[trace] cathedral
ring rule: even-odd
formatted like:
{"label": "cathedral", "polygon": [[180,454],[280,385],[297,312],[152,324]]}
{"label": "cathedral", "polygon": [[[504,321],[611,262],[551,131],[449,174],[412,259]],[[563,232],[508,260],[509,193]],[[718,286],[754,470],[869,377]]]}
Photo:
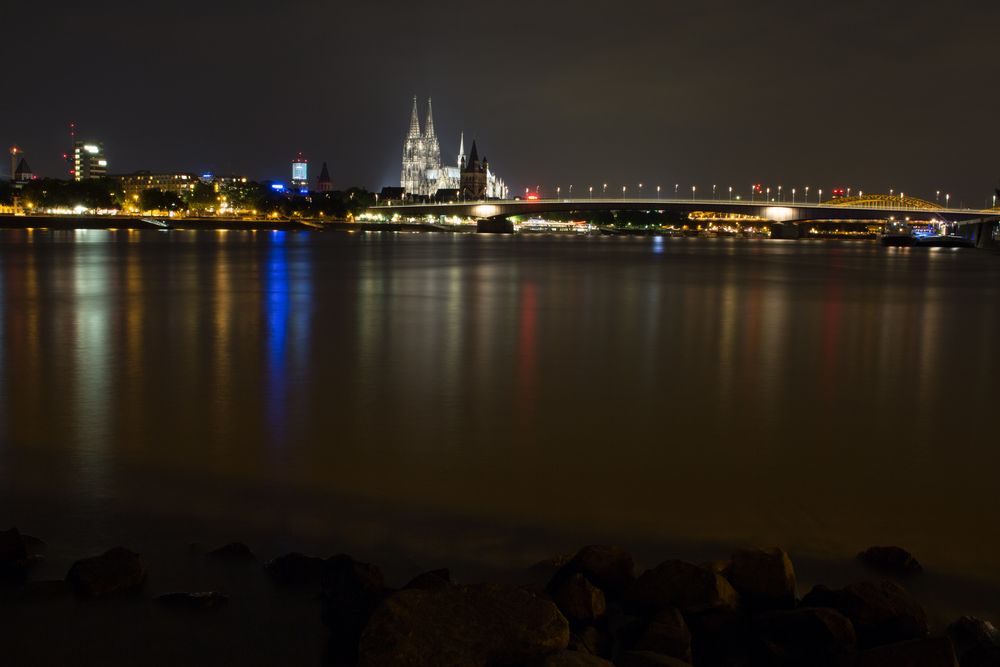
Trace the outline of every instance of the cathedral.
{"label": "cathedral", "polygon": [[[509,189],[498,176],[490,170],[487,160],[480,161],[474,147],[472,159],[467,162],[464,147],[464,133],[462,134],[456,166],[442,166],[440,146],[434,127],[431,101],[429,99],[425,125],[421,130],[416,97],[414,98],[409,130],[405,141],[402,161],[401,186],[408,195],[425,198],[434,197],[440,191],[461,192],[463,197],[478,199],[507,199]],[[465,189],[473,180],[477,187]],[[470,181],[473,170],[477,175]]]}

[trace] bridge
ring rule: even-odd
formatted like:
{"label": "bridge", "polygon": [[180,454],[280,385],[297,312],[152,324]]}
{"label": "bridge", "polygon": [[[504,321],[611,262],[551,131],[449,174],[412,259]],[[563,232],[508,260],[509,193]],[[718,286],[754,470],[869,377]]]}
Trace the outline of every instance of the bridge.
{"label": "bridge", "polygon": [[371,213],[404,220],[439,219],[452,217],[500,222],[517,217],[532,217],[550,214],[570,214],[607,211],[622,212],[669,212],[686,219],[709,219],[712,214],[734,217],[734,221],[764,221],[791,225],[820,221],[868,221],[907,220],[914,222],[940,222],[955,227],[966,227],[963,232],[978,240],[987,234],[1000,219],[1000,208],[985,209],[948,208],[913,197],[875,194],[843,198],[817,203],[728,199],[590,198],[564,199],[527,199],[394,205],[377,206],[369,209]]}

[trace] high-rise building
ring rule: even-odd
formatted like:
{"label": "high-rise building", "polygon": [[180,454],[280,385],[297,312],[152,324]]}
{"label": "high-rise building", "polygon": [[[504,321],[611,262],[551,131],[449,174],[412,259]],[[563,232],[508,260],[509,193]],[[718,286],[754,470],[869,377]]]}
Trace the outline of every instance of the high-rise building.
{"label": "high-rise building", "polygon": [[[414,98],[409,130],[404,145],[401,178],[401,187],[408,196],[432,197],[440,190],[459,190],[462,184],[462,170],[465,163],[464,144],[464,133],[461,134],[458,162],[455,166],[442,166],[440,148],[433,121],[432,102],[428,100],[426,123],[422,131],[420,123],[416,96]],[[506,186],[500,178],[488,170],[488,164],[485,173],[487,183],[483,198],[506,198],[508,193]]]}
{"label": "high-rise building", "polygon": [[89,141],[76,141],[74,145],[73,162],[74,169],[73,174],[76,181],[98,178],[104,178],[107,174],[108,163],[104,155],[103,144],[99,142]]}
{"label": "high-rise building", "polygon": [[292,163],[292,175],[291,182],[294,188],[308,188],[308,162],[300,152]]}

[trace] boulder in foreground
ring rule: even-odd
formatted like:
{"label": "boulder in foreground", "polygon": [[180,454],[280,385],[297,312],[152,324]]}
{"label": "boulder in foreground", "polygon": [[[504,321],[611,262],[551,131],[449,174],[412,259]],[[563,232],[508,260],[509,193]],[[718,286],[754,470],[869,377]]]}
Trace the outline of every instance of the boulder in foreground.
{"label": "boulder in foreground", "polygon": [[681,613],[676,608],[669,608],[659,612],[644,629],[632,647],[635,651],[651,651],[686,661],[691,663],[692,653],[692,640],[691,633]]}
{"label": "boulder in foreground", "polygon": [[626,603],[648,613],[653,613],[668,607],[676,607],[686,614],[714,610],[733,610],[739,605],[739,596],[726,579],[709,569],[680,560],[669,560],[643,573],[630,588],[626,595]]}
{"label": "boulder in foreground", "polygon": [[213,609],[225,605],[229,599],[226,595],[213,591],[207,592],[176,592],[161,594],[156,598],[159,603],[168,608],[199,610]]}
{"label": "boulder in foreground", "polygon": [[909,595],[905,589],[890,581],[854,583],[840,590],[832,590],[823,586],[816,586],[802,601],[802,606],[828,607],[836,609],[852,621],[861,646],[869,647],[927,637],[929,633],[927,615],[922,606]]}
{"label": "boulder in foreground", "polygon": [[902,577],[908,577],[921,573],[923,569],[920,563],[907,550],[894,546],[886,546],[884,547],[871,547],[857,555],[857,559],[872,569],[882,573]]}
{"label": "boulder in foreground", "polygon": [[762,610],[777,609],[789,609],[795,606],[796,584],[796,577],[792,563],[787,553],[779,548],[771,549],[741,549],[733,553],[731,560],[723,574],[740,595],[742,600],[753,608]]}
{"label": "boulder in foreground", "polygon": [[957,659],[950,638],[934,638],[914,640],[882,646],[868,650],[861,654],[857,667],[960,667]]}
{"label": "boulder in foreground", "polygon": [[142,585],[146,576],[146,572],[141,557],[137,554],[123,547],[116,547],[99,556],[80,560],[72,565],[65,579],[77,593],[86,597],[100,597],[133,591]]}
{"label": "boulder in foreground", "polygon": [[325,561],[321,595],[322,620],[330,631],[328,649],[333,655],[351,661],[355,660],[361,634],[373,613],[385,596],[384,576],[376,565],[356,561],[346,555],[336,555]]}
{"label": "boulder in foreground", "polygon": [[615,667],[613,663],[597,656],[585,652],[569,650],[564,650],[550,655],[543,659],[532,664],[532,667]]}
{"label": "boulder in foreground", "polygon": [[624,653],[615,663],[616,667],[691,667],[689,663],[682,660],[661,654],[647,651],[630,651]]}
{"label": "boulder in foreground", "polygon": [[629,553],[618,547],[603,545],[591,545],[582,548],[565,564],[557,571],[549,586],[550,593],[561,586],[574,575],[581,574],[591,583],[602,591],[609,600],[620,600],[636,579],[636,570],[633,558]]}
{"label": "boulder in foreground", "polygon": [[521,665],[542,659],[567,647],[569,640],[569,624],[553,603],[521,589],[508,586],[486,584],[454,587],[436,590],[406,589],[394,593],[375,611],[361,637],[358,664],[362,667],[404,666],[411,667],[495,667]]}
{"label": "boulder in foreground", "polygon": [[755,617],[754,621],[761,644],[762,661],[773,665],[800,665],[804,667],[839,667],[853,664],[857,650],[857,638],[851,621],[835,609],[825,608],[801,608],[794,610],[785,610],[768,612]]}
{"label": "boulder in foreground", "polygon": [[970,616],[965,616],[960,618],[948,627],[947,634],[952,641],[957,656],[963,667],[1000,667],[1000,633],[994,625],[986,620]]}
{"label": "boulder in foreground", "polygon": [[565,617],[576,626],[591,624],[604,617],[606,610],[606,603],[605,596],[601,589],[597,588],[582,574],[577,573],[556,587],[551,593],[551,597]]}

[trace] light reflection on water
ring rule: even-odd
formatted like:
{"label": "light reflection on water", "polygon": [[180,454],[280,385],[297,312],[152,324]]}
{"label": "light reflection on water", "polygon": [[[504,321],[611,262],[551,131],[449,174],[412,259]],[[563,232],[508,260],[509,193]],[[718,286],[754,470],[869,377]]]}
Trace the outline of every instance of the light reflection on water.
{"label": "light reflection on water", "polygon": [[804,553],[848,555],[872,543],[903,543],[935,565],[1000,582],[1000,533],[985,530],[998,512],[993,410],[1000,385],[997,257],[989,253],[889,252],[871,244],[669,239],[580,239],[260,233],[10,232],[0,232],[0,519],[92,548],[102,539],[128,543],[131,530],[156,540],[181,526],[211,542],[239,538],[226,531],[268,533],[362,550],[434,553],[496,562],[530,553],[539,531],[567,549],[579,540],[654,541],[677,544],[760,542],[781,544]]}

